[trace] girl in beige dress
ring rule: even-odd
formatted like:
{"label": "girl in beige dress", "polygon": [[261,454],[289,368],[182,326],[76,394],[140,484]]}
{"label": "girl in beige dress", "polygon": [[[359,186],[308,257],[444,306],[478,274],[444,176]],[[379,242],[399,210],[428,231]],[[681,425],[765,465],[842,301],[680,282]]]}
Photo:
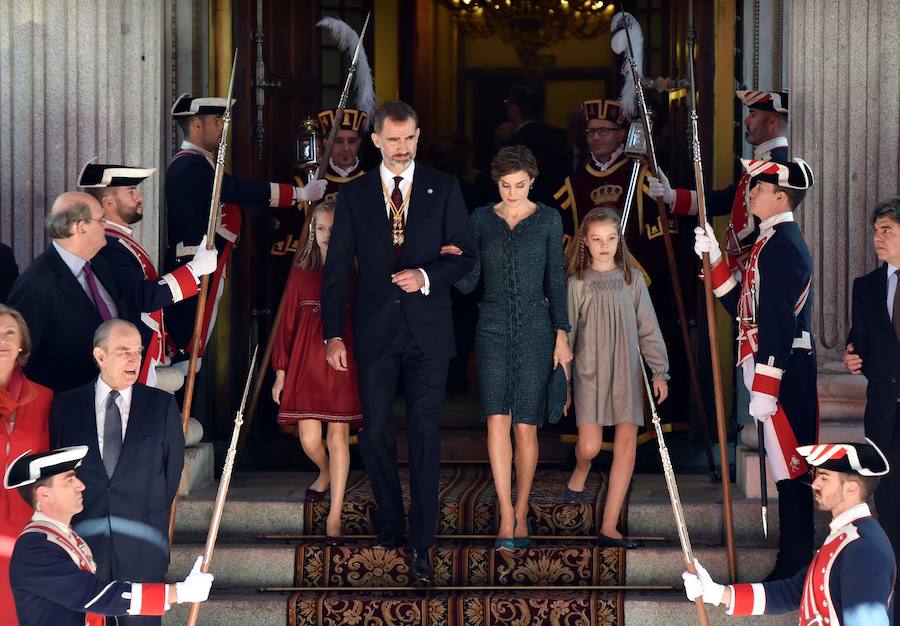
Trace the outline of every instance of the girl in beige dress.
{"label": "girl in beige dress", "polygon": [[600,545],[610,547],[637,547],[636,543],[626,540],[616,527],[632,476],[635,460],[638,427],[644,424],[642,367],[641,354],[651,370],[653,392],[658,403],[664,401],[668,394],[668,359],[665,345],[642,273],[627,261],[627,254],[621,239],[621,220],[615,209],[602,207],[593,209],[584,217],[568,251],[568,311],[571,328],[569,339],[574,356],[572,379],[578,436],[576,447],[576,465],[567,485],[567,501],[578,503],[593,460],[601,448],[604,426],[614,426],[613,458],[605,506],[599,536]]}

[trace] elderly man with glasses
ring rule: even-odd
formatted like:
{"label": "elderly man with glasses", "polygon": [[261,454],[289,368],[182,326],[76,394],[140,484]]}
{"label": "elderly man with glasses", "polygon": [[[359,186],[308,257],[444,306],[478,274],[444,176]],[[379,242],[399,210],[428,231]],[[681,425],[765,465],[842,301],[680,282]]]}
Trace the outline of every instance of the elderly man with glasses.
{"label": "elderly man with glasses", "polygon": [[65,192],[55,200],[44,224],[52,241],[46,251],[39,255],[16,281],[8,297],[8,304],[21,312],[28,325],[32,340],[32,353],[25,370],[29,379],[47,387],[58,393],[84,385],[94,379],[97,371],[91,355],[93,333],[103,321],[125,316],[127,306],[122,299],[107,262],[96,255],[106,245],[104,211],[97,199],[84,192]]}

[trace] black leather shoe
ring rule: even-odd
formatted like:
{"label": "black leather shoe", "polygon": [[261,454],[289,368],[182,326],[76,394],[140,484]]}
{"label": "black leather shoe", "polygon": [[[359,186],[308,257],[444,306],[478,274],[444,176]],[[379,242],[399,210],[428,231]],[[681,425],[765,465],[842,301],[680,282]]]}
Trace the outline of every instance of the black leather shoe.
{"label": "black leather shoe", "polygon": [[578,505],[584,502],[584,490],[575,492],[567,487],[565,491],[565,497],[567,504],[574,505]]}
{"label": "black leather shoe", "polygon": [[433,577],[428,548],[410,548],[409,559],[410,576],[413,581],[424,584],[432,585]]}
{"label": "black leather shoe", "polygon": [[387,531],[389,532],[380,533],[377,538],[373,546],[388,549],[393,549],[398,548],[404,545],[404,539],[402,533],[393,531]]}
{"label": "black leather shoe", "polygon": [[626,548],[632,549],[639,547],[638,543],[623,537],[620,539],[610,537],[598,532],[598,545],[605,548],[609,547]]}

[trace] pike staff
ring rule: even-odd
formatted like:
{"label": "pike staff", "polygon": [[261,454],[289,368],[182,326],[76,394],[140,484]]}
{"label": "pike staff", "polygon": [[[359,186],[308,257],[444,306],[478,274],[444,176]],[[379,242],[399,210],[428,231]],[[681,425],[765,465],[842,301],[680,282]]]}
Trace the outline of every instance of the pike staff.
{"label": "pike staff", "polygon": [[[357,87],[357,93],[364,91],[366,95],[371,88],[371,71],[362,48],[365,34],[371,17],[370,11],[355,43],[355,48],[343,90],[341,94],[329,135],[323,151],[319,159],[314,180],[324,176],[333,150],[337,133],[341,126],[345,110],[348,104],[350,90],[353,85],[360,67],[366,89],[361,90]],[[238,450],[242,449],[254,417],[256,408],[265,380],[273,349],[274,343],[284,310],[286,289],[284,289],[273,320],[272,325],[264,350],[258,376],[254,384],[246,419],[247,427],[241,434],[238,444]],[[333,18],[325,18],[318,24],[331,32],[340,43],[346,41],[348,37],[355,35],[348,25]],[[309,228],[310,213],[304,223],[304,227],[291,263],[292,268],[298,264],[307,239],[310,235]],[[374,99],[370,102],[360,102],[360,108],[374,105]],[[358,100],[368,100],[365,94],[361,99],[358,95]]]}
{"label": "pike staff", "polygon": [[[243,422],[243,413],[245,408],[257,358],[258,344],[254,350],[239,409],[236,413],[232,435],[229,447],[226,453],[223,469],[219,484],[202,560],[201,570],[204,574],[209,572],[211,559],[214,551],[226,499],[232,475],[238,440]],[[192,603],[187,622],[187,626],[195,626],[199,617],[200,603]]]}
{"label": "pike staff", "polygon": [[[223,129],[217,153],[207,229],[206,234],[206,246],[209,251],[215,247],[216,228],[219,220],[221,205],[220,201],[231,120],[232,99],[238,50],[235,49],[233,58],[225,111],[223,115]],[[187,434],[196,382],[197,362],[202,342],[203,322],[208,294],[210,275],[205,275],[201,277],[197,300],[193,334],[191,341],[191,350],[185,386],[185,391],[182,409],[182,420],[183,434]],[[169,529],[169,539],[170,545],[173,537],[178,499],[177,493],[170,510]]]}
{"label": "pike staff", "polygon": [[[646,392],[652,415],[652,422],[656,432],[659,451],[667,489],[675,520],[676,527],[685,565],[689,572],[696,574],[693,552],[673,468],[665,440],[652,390],[643,359],[641,359],[640,367],[643,377]],[[696,607],[699,626],[709,626],[709,620],[702,597],[694,600]]]}
{"label": "pike staff", "polygon": [[[730,580],[736,581],[736,558],[733,529],[733,517],[730,492],[730,472],[725,419],[724,394],[721,375],[715,311],[715,298],[713,290],[711,265],[709,253],[705,252],[702,257],[703,277],[707,324],[713,381],[722,479],[723,509],[728,567]],[[689,23],[687,35],[689,79],[690,79],[689,98],[691,129],[691,143],[695,174],[699,224],[705,224],[707,220],[698,121],[694,65],[694,56],[696,41],[693,19],[693,0],[689,4]],[[765,508],[763,508],[764,526],[765,528]]]}

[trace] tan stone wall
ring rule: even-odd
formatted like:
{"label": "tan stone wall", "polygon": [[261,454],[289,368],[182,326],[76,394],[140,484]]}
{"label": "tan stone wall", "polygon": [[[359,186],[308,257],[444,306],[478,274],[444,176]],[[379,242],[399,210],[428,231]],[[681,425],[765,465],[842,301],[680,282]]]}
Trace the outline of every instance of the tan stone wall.
{"label": "tan stone wall", "polygon": [[877,202],[900,194],[900,4],[895,0],[871,0],[859,2],[825,2],[818,0],[792,0],[787,4],[790,12],[789,73],[792,156],[805,158],[818,178],[797,216],[814,258],[814,328],[818,339],[820,396],[823,404],[823,418],[861,416],[865,378],[846,376],[840,361],[850,324],[852,280],[877,266],[872,246],[869,217]]}

